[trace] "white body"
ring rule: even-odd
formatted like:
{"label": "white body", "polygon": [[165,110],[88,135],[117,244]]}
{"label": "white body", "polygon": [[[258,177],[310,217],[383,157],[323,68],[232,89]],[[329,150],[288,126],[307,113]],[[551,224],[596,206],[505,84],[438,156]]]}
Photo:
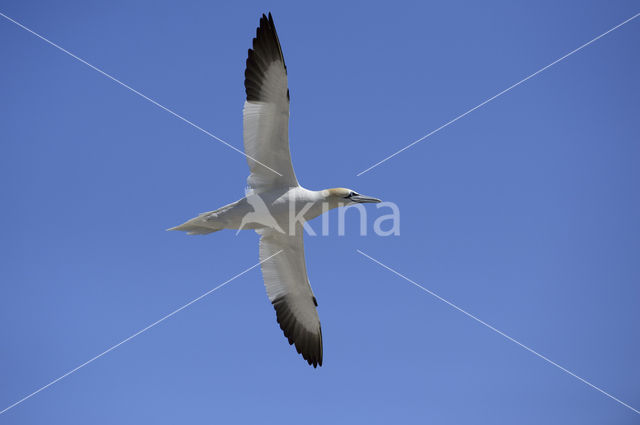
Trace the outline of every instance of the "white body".
{"label": "white body", "polygon": [[328,201],[324,191],[312,191],[298,186],[290,188],[271,190],[259,193],[250,193],[244,198],[213,211],[204,213],[174,229],[184,230],[192,234],[205,234],[224,229],[232,229],[236,230],[273,228],[284,233],[293,234],[296,230],[292,225],[313,219],[330,209],[340,206],[339,202]]}

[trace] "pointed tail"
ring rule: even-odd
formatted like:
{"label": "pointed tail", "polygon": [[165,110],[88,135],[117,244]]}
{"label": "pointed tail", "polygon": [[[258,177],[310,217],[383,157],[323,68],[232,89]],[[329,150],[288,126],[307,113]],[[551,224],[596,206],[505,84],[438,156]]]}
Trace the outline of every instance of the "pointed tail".
{"label": "pointed tail", "polygon": [[185,231],[189,235],[203,235],[215,232],[223,229],[215,227],[215,223],[207,220],[207,216],[211,214],[214,211],[203,213],[196,217],[191,219],[184,223],[178,226],[167,229],[167,231]]}

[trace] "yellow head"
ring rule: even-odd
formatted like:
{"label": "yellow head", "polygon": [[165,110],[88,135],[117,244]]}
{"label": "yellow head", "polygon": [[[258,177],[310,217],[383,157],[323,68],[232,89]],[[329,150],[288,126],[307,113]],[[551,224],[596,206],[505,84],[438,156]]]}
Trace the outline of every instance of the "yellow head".
{"label": "yellow head", "polygon": [[332,203],[348,205],[355,203],[378,203],[382,201],[379,199],[363,195],[360,194],[350,189],[346,188],[333,188],[322,191],[326,201]]}

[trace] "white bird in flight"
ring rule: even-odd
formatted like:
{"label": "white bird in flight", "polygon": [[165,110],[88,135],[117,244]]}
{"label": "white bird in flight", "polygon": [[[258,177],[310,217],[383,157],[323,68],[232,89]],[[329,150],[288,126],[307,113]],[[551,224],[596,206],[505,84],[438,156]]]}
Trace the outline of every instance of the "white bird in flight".
{"label": "white bird in flight", "polygon": [[246,98],[243,111],[244,146],[250,170],[247,194],[244,198],[213,211],[207,212],[169,230],[180,230],[192,235],[202,235],[225,229],[253,229],[261,235],[259,249],[263,277],[268,297],[275,309],[278,323],[289,341],[311,366],[322,365],[323,355],[321,326],[316,308],[317,302],[308,280],[304,255],[303,236],[303,223],[314,218],[331,209],[358,203],[378,203],[379,199],[361,195],[350,189],[338,188],[315,191],[306,189],[299,185],[291,162],[288,137],[289,99],[286,67],[273,19],[270,12],[268,17],[263,14],[246,62],[245,79]]}

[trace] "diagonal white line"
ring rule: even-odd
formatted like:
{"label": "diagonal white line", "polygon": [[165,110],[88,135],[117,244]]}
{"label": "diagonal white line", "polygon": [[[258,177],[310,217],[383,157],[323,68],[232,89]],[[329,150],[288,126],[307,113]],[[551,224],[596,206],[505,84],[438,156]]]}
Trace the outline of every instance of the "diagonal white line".
{"label": "diagonal white line", "polygon": [[357,176],[360,176],[385,162],[422,141],[436,133],[483,106],[537,75],[593,43],[603,37],[638,17],[640,13],[638,13],[615,26],[554,61],[495,95],[487,99],[481,103],[458,116],[399,150],[357,174]]}
{"label": "diagonal white line", "polygon": [[468,312],[426,288],[376,259],[368,255],[360,250],[356,250],[357,252],[391,272],[431,295],[450,306],[476,321],[526,350],[589,386],[640,415],[640,411],[627,404],[598,387],[565,368],[520,342]]}
{"label": "diagonal white line", "polygon": [[1,12],[0,16],[15,24],[21,28],[29,32],[47,43],[77,60],[115,82],[167,112],[223,144],[280,176],[282,176],[282,174],[233,146],[224,140],[218,137],[189,120],[138,91],[116,78],[65,49],[15,20]]}
{"label": "diagonal white line", "polygon": [[116,344],[66,373],[57,378],[35,391],[0,411],[0,415],[20,404],[47,388],[91,363],[122,345],[174,315],[196,302],[221,288],[239,277],[243,275],[282,252],[282,249],[274,254],[246,269],[224,282],[175,310]]}

